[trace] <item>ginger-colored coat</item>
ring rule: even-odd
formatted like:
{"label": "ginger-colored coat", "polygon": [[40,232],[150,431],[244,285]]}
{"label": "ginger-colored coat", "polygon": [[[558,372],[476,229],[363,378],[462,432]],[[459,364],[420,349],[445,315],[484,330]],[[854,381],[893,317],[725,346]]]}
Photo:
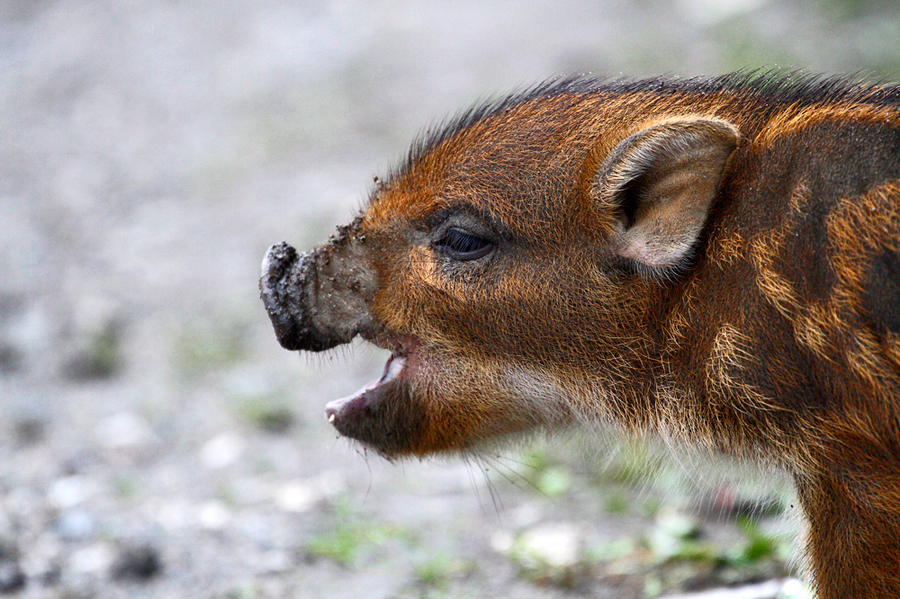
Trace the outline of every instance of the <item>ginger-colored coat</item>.
{"label": "ginger-colored coat", "polygon": [[287,243],[272,247],[263,264],[262,295],[280,341],[288,349],[323,350],[360,336],[393,352],[381,380],[325,409],[336,430],[390,457],[477,449],[493,439],[578,422],[609,421],[784,468],[793,476],[809,526],[808,548],[812,574],[821,599],[900,597],[900,89],[824,79],[739,74],[716,78],[605,83],[587,79],[561,80],[472,110],[417,142],[403,166],[378,184],[362,214],[321,248],[300,256]]}

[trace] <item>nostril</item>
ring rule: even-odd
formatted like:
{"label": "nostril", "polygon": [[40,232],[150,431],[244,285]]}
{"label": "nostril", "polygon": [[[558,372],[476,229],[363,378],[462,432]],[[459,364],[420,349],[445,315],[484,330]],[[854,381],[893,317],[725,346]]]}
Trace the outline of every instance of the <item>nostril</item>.
{"label": "nostril", "polygon": [[310,279],[317,275],[314,268],[315,264],[310,253],[300,254],[285,241],[273,246],[267,251],[261,266],[261,277],[259,282],[260,296],[272,323],[279,343],[288,350],[323,351],[345,341],[318,329],[312,319],[317,299],[310,296],[310,290],[315,291],[315,285],[310,284]]}
{"label": "nostril", "polygon": [[296,250],[284,241],[269,248],[264,257],[261,266],[261,272],[259,284],[260,296],[264,303],[267,310],[270,314],[285,311],[282,306],[285,302],[286,296],[297,293],[302,290],[296,288],[296,285],[290,285],[290,281],[285,280],[291,268],[296,265],[298,256]]}
{"label": "nostril", "polygon": [[297,258],[297,253],[295,249],[284,241],[269,248],[264,257],[261,267],[261,278],[277,281],[283,277],[287,269]]}

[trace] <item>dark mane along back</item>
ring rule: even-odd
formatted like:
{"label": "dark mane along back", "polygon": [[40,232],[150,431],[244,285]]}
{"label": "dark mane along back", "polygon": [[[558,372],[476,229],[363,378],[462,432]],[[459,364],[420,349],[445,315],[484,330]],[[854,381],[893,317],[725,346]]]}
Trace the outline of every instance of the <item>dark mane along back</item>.
{"label": "dark mane along back", "polygon": [[662,97],[673,95],[709,94],[727,92],[742,94],[769,108],[790,105],[802,106],[826,102],[849,102],[879,105],[900,105],[900,86],[868,82],[852,76],[838,75],[832,76],[812,75],[797,71],[752,70],[736,72],[720,76],[683,78],[665,76],[639,80],[625,79],[608,79],[582,75],[553,78],[526,89],[503,96],[485,99],[452,117],[429,127],[414,140],[400,171],[405,171],[411,163],[445,141],[478,121],[503,112],[523,102],[565,94],[625,94],[643,92],[652,92]]}

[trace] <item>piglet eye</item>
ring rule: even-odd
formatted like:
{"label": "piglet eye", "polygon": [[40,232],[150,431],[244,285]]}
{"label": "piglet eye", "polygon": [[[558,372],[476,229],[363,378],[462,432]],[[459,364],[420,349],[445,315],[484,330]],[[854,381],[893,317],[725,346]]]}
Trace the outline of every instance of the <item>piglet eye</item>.
{"label": "piglet eye", "polygon": [[478,236],[458,228],[449,228],[439,240],[435,243],[435,247],[443,252],[451,258],[457,260],[472,260],[480,258],[486,255],[493,249],[494,245],[491,241]]}

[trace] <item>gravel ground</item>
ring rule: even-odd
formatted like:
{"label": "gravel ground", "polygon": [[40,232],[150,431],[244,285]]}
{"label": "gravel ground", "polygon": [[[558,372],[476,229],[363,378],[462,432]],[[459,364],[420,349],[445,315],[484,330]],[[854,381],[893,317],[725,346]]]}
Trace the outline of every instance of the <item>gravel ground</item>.
{"label": "gravel ground", "polygon": [[[373,175],[385,170],[421,128],[483,97],[562,73],[591,72],[601,75],[712,74],[764,65],[900,78],[900,10],[891,2],[823,3],[763,0],[635,2],[526,0],[433,2],[238,0],[0,0],[0,478],[0,594],[33,598],[156,597],[162,598],[643,597],[788,576],[783,547],[769,537],[777,518],[737,525],[747,497],[777,508],[787,501],[782,484],[743,485],[708,474],[724,467],[661,466],[639,446],[612,447],[593,433],[585,445],[559,440],[473,461],[385,463],[336,438],[321,415],[326,400],[346,394],[379,373],[385,356],[367,348],[302,358],[278,348],[256,292],[259,263],[267,246],[285,239],[300,249],[321,241],[360,206]],[[795,593],[777,582],[755,587],[758,598]]]}

